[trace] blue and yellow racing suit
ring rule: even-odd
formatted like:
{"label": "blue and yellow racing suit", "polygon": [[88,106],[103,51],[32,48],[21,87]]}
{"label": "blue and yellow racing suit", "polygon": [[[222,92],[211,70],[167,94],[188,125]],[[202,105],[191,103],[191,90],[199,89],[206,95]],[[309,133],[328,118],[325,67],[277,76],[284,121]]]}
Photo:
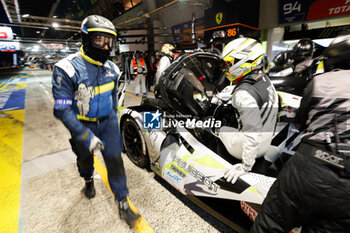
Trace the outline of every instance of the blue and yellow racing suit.
{"label": "blue and yellow racing suit", "polygon": [[93,164],[93,157],[89,150],[91,139],[95,136],[99,138],[104,144],[105,149],[102,152],[107,169],[110,186],[118,201],[124,199],[128,193],[126,185],[126,178],[122,159],[120,155],[122,150],[122,139],[118,125],[117,110],[117,84],[120,73],[119,69],[114,63],[109,60],[103,64],[85,55],[82,48],[79,53],[73,54],[59,61],[55,66],[52,79],[52,90],[55,101],[54,110],[54,115],[63,122],[70,132],[72,136],[71,142],[73,151],[77,154],[77,163],[80,176],[87,178],[91,177],[94,171]]}

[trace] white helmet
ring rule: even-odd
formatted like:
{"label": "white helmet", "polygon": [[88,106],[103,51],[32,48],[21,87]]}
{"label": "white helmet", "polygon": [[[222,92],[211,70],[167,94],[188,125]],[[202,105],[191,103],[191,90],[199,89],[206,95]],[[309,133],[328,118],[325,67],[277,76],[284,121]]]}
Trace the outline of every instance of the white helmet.
{"label": "white helmet", "polygon": [[230,81],[236,82],[249,73],[253,70],[259,69],[263,67],[264,50],[261,44],[254,39],[250,38],[239,38],[234,40],[227,44],[224,48],[221,56],[223,60],[229,63],[230,67],[226,73],[227,77]]}

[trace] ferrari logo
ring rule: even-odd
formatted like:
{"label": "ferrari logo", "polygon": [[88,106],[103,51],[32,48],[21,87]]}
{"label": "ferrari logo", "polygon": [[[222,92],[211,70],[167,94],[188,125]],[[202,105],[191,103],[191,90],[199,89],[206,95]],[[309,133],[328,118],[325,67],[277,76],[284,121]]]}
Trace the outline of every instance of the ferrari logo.
{"label": "ferrari logo", "polygon": [[216,23],[219,24],[222,22],[223,17],[223,13],[221,12],[219,13],[217,13],[216,16]]}

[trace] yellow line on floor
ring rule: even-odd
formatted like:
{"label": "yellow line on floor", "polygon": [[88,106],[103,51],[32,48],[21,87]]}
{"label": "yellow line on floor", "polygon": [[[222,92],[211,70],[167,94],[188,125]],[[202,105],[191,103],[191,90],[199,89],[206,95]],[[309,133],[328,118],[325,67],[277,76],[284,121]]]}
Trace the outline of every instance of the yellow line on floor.
{"label": "yellow line on floor", "polygon": [[23,125],[25,113],[25,110],[17,110],[15,111],[4,111],[0,112],[0,232],[13,233],[17,233],[18,231],[20,195],[21,172],[23,141]]}
{"label": "yellow line on floor", "polygon": [[[101,178],[109,190],[111,191],[108,180],[107,171],[103,164],[102,164],[96,156],[94,156],[94,167],[101,177]],[[142,216],[136,221],[134,228],[140,233],[154,233],[154,231],[151,227]],[[130,206],[130,207],[134,212],[139,213],[136,208],[131,202],[129,198],[127,199]]]}
{"label": "yellow line on floor", "polygon": [[139,99],[143,99],[141,97],[137,97],[137,96],[126,92],[125,95],[126,95]]}

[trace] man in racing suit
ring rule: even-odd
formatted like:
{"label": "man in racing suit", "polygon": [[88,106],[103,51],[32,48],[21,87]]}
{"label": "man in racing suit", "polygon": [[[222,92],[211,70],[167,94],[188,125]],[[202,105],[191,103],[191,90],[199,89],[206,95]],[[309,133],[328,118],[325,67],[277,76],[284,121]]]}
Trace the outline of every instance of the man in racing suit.
{"label": "man in racing suit", "polygon": [[164,72],[171,64],[173,60],[173,53],[174,47],[170,44],[164,44],[161,51],[163,55],[160,60],[158,64],[157,70],[155,76],[155,86],[158,84],[160,76],[164,73]]}
{"label": "man in racing suit", "polygon": [[71,142],[73,152],[77,155],[77,165],[80,176],[84,178],[85,182],[83,192],[87,198],[93,198],[95,195],[93,176],[94,169],[93,164],[93,154],[102,153],[107,169],[109,183],[119,207],[119,214],[131,227],[140,216],[131,210],[127,201],[128,190],[126,183],[126,176],[121,156],[122,146],[122,140],[118,125],[117,110],[117,83],[120,72],[118,67],[112,62],[108,60],[110,52],[115,42],[116,32],[113,24],[107,19],[103,17],[95,15],[91,15],[84,19],[82,23],[81,29],[83,45],[78,53],[69,56],[59,61],[55,66],[52,79],[53,88],[52,90],[55,101],[54,112],[55,117],[61,120],[71,133],[70,144]]}
{"label": "man in racing suit", "polygon": [[230,66],[227,76],[231,82],[237,83],[233,93],[232,102],[239,125],[238,129],[227,127],[220,128],[219,136],[229,153],[236,158],[242,161],[226,171],[224,176],[228,182],[235,183],[238,178],[252,169],[256,158],[265,155],[270,146],[277,120],[278,112],[278,97],[276,92],[267,75],[262,72],[264,54],[262,45],[255,40],[250,38],[239,38],[226,45],[222,53],[223,60],[227,62]]}
{"label": "man in racing suit", "polygon": [[306,38],[299,40],[297,44],[293,48],[293,50],[289,51],[285,51],[278,54],[272,61],[269,66],[269,72],[279,72],[283,70],[287,71],[286,69],[290,69],[288,75],[293,73],[298,75],[301,74],[306,77],[310,76],[312,72],[312,67],[313,61],[312,57],[313,51],[313,43],[311,39]]}
{"label": "man in racing suit", "polygon": [[349,143],[350,137],[350,118],[349,114],[350,104],[350,94],[349,90],[350,82],[350,33],[346,35],[338,36],[324,52],[326,73],[314,77],[308,86],[302,100],[297,117],[300,123],[306,124],[307,128],[296,153],[286,164],[270,189],[252,228],[251,232],[261,233],[288,232],[295,227],[302,226],[302,232],[349,232],[350,228],[350,147]]}

